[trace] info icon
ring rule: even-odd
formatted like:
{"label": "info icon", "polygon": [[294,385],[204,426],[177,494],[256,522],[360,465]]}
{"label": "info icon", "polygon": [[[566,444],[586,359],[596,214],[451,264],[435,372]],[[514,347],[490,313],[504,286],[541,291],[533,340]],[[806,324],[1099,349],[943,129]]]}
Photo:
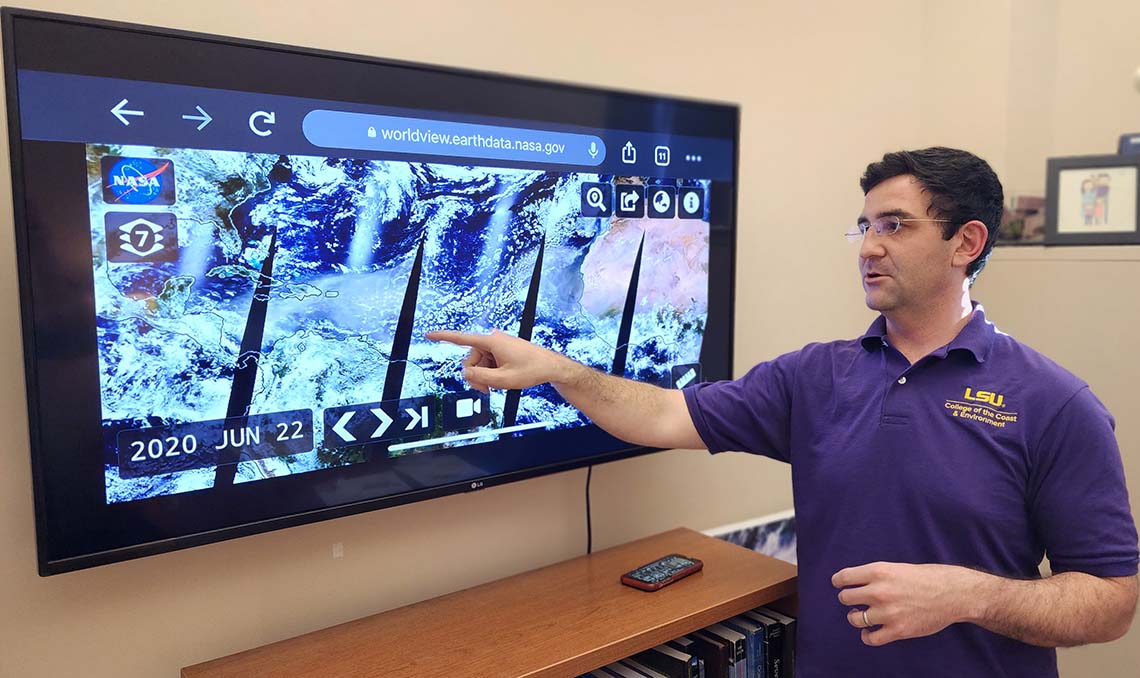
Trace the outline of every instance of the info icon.
{"label": "info icon", "polygon": [[625,218],[640,218],[645,216],[644,186],[635,184],[616,184],[616,215]]}
{"label": "info icon", "polygon": [[174,214],[163,212],[156,213],[144,212],[107,212],[105,216],[105,226],[107,258],[110,263],[134,263],[167,262],[175,261],[178,256],[177,218]]}
{"label": "info icon", "polygon": [[695,187],[685,187],[678,190],[678,217],[685,219],[703,219],[705,210],[704,188]]}
{"label": "info icon", "polygon": [[648,214],[650,218],[661,219],[673,218],[676,213],[676,188],[672,186],[650,186],[647,193],[648,199]]}
{"label": "info icon", "polygon": [[128,205],[172,205],[175,201],[175,184],[174,163],[171,159],[110,156],[105,156],[101,159],[102,193],[104,202],[109,204]]}
{"label": "info icon", "polygon": [[607,183],[584,182],[581,186],[581,217],[609,217],[613,212],[613,190],[611,185]]}

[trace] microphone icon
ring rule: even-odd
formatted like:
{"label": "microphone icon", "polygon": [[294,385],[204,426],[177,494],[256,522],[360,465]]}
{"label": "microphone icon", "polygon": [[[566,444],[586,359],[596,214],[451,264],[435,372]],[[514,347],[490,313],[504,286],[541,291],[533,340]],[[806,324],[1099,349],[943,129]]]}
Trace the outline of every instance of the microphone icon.
{"label": "microphone icon", "polygon": [[590,146],[588,152],[592,159],[597,157],[598,153],[598,149],[596,141],[591,141]]}

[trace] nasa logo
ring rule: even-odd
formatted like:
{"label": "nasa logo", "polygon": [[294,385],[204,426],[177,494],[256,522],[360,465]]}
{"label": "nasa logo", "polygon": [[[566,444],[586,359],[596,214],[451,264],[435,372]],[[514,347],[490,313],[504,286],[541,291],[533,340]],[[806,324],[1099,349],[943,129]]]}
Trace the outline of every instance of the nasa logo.
{"label": "nasa logo", "polygon": [[111,204],[152,205],[170,205],[174,203],[175,195],[174,163],[170,159],[106,156],[101,159],[104,201]]}

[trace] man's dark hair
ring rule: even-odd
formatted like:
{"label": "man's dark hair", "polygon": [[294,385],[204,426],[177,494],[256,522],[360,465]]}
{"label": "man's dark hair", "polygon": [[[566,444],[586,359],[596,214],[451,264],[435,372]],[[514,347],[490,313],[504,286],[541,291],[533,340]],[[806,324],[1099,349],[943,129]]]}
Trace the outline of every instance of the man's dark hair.
{"label": "man's dark hair", "polygon": [[950,240],[967,221],[977,220],[985,224],[988,230],[987,240],[981,254],[967,266],[966,274],[971,286],[986,264],[996,241],[1003,211],[1004,199],[1002,186],[996,174],[986,161],[968,152],[944,147],[934,147],[920,150],[888,153],[880,161],[869,164],[859,183],[865,195],[882,182],[900,175],[913,175],[930,196],[933,217],[949,220],[943,227],[943,239]]}

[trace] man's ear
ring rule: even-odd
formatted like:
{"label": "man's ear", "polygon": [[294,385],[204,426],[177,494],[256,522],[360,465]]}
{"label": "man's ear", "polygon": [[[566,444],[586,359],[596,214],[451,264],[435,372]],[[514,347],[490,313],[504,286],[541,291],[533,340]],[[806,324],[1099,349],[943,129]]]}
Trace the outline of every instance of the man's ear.
{"label": "man's ear", "polygon": [[989,232],[987,226],[982,222],[975,219],[964,224],[959,230],[957,234],[958,245],[954,251],[952,262],[955,267],[960,267],[964,269],[981,254],[985,246]]}

